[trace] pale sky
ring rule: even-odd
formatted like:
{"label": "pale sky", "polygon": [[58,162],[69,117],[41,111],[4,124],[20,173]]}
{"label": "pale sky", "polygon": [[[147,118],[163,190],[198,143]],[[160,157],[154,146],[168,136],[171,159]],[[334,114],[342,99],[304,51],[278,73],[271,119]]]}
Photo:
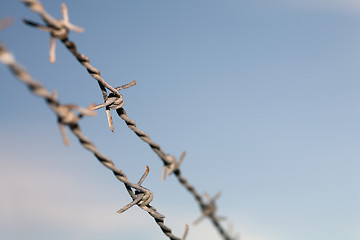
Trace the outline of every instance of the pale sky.
{"label": "pale sky", "polygon": [[[186,149],[187,153],[181,171],[200,193],[207,192],[212,196],[221,190],[222,195],[218,202],[218,215],[227,217],[224,227],[230,224],[243,240],[355,240],[360,239],[360,149],[360,2],[353,0],[267,0],[237,1],[233,0],[133,1],[68,1],[70,22],[85,28],[83,34],[71,33],[70,37],[111,85],[119,86],[136,80],[137,86],[122,91],[128,116],[168,153],[178,156]],[[25,86],[13,77],[5,66],[0,65],[1,86],[0,151],[0,239],[89,239],[167,239],[149,215],[136,206],[120,215],[115,212],[131,200],[122,184],[73,138],[69,132],[71,147],[64,146],[56,122],[56,118],[44,101],[32,95]],[[190,225],[189,239],[221,239],[208,220],[195,227],[191,223],[201,215],[198,205],[172,175],[161,182],[162,163],[147,145],[137,138],[114,113],[115,134],[109,131],[104,110],[100,109],[95,118],[84,118],[80,122],[83,131],[133,182],[137,182],[148,164],[151,172],[143,185],[155,193],[153,204],[165,217],[165,222],[178,237],[182,235],[186,223]],[[11,15],[15,21],[14,25],[0,32],[0,39],[28,71],[50,91],[57,90],[61,102],[85,106],[103,101],[97,83],[61,44],[57,43],[57,61],[53,66],[48,62],[49,37],[47,33],[25,26],[20,19],[25,18],[40,22],[40,18],[18,1],[4,0],[0,4],[0,19]],[[49,13],[59,19],[62,0],[42,1]]]}

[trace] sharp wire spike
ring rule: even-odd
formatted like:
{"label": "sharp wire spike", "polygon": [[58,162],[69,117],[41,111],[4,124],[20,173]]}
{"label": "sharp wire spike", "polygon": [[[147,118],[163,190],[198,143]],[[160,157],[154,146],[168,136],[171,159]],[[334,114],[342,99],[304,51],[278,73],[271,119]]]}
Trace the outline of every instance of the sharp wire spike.
{"label": "sharp wire spike", "polygon": [[147,176],[149,172],[149,168],[150,167],[146,166],[146,169],[144,173],[140,179],[138,183],[138,185],[141,185]]}
{"label": "sharp wire spike", "polygon": [[142,195],[137,195],[139,196],[130,203],[125,206],[116,212],[118,213],[119,213],[119,214],[124,212],[135,205],[142,199]]}
{"label": "sharp wire spike", "polygon": [[[146,133],[136,128],[136,123],[127,116],[125,111],[122,107],[124,103],[121,95],[119,91],[127,88],[136,85],[135,81],[121,86],[115,89],[102,78],[99,71],[89,63],[89,59],[85,55],[81,54],[77,51],[75,43],[68,39],[68,34],[69,30],[80,32],[84,29],[70,23],[69,18],[68,10],[65,4],[62,5],[62,10],[63,20],[57,20],[47,13],[41,4],[35,0],[22,0],[30,9],[39,14],[46,24],[45,26],[28,20],[24,20],[25,23],[41,30],[50,32],[52,37],[60,39],[81,64],[85,67],[93,78],[97,80],[101,89],[104,103],[96,106],[92,106],[88,109],[95,110],[105,106],[110,129],[114,132],[110,109],[116,109],[119,116],[125,121],[129,128],[137,134],[144,142],[148,143],[153,150],[165,163],[162,176],[165,178],[167,172],[170,174],[178,170],[185,156],[185,151],[180,157],[178,162],[175,157],[173,161],[167,161],[166,156],[168,155],[163,152],[158,144],[152,141]],[[101,154],[87,138],[83,136],[76,121],[79,120],[82,114],[86,115],[86,112],[77,110],[81,113],[77,116],[63,114],[54,107],[53,110],[58,114],[59,120],[59,126],[62,133],[65,145],[68,141],[64,128],[65,125],[69,127],[79,139],[81,144],[88,150],[94,153],[94,154],[103,165],[112,170],[117,178],[124,183],[133,201],[118,211],[121,212],[125,211],[132,206],[136,205],[148,212],[155,218],[163,219],[165,217],[156,211],[156,209],[149,205],[153,197],[153,193],[144,187],[140,186],[145,179],[149,171],[148,166],[137,184],[130,182],[120,169],[116,169],[114,163]],[[229,239],[224,232],[221,226],[216,221],[220,218],[215,216],[216,207],[215,200],[220,196],[220,192],[212,198],[208,197],[209,202],[205,203],[203,199],[193,186],[189,184],[179,171],[175,175],[189,192],[195,196],[203,212],[200,220],[207,216],[210,217],[221,234],[225,239]],[[50,59],[51,62],[55,62],[56,58],[55,52],[56,48],[55,44],[50,44]],[[160,221],[156,221],[167,236],[173,236],[167,227]],[[13,61],[3,53],[0,60],[7,62]],[[109,98],[106,90],[109,90],[114,96],[111,101],[107,101]],[[170,239],[178,239],[175,236]],[[187,225],[185,233],[189,227]],[[54,41],[51,38],[50,42]],[[40,95],[36,93],[32,90],[35,94]]]}
{"label": "sharp wire spike", "polygon": [[50,63],[54,64],[56,60],[56,40],[54,36],[50,36],[50,44],[49,59]]}
{"label": "sharp wire spike", "polygon": [[60,131],[63,141],[66,146],[70,146],[70,143],[66,133],[66,131],[64,127],[64,124],[59,121],[58,120],[58,124]]}

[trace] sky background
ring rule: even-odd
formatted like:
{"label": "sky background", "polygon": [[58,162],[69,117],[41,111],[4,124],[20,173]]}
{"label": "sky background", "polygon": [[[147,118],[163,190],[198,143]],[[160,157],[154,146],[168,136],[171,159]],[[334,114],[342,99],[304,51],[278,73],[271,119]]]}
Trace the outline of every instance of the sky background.
{"label": "sky background", "polygon": [[[360,239],[360,149],[360,2],[356,0],[269,0],[235,1],[196,0],[170,1],[158,0],[112,1],[68,1],[70,22],[86,28],[83,34],[71,33],[70,38],[100,71],[104,79],[115,87],[137,80],[137,86],[122,91],[125,101],[124,107],[132,120],[168,153],[178,156],[186,149],[187,154],[181,168],[183,174],[200,193],[207,192],[212,196],[221,190],[223,195],[218,201],[218,214],[228,218],[224,225],[230,224],[243,240],[351,240]],[[89,239],[167,239],[152,218],[137,206],[120,215],[115,212],[131,200],[122,184],[70,135],[71,147],[63,145],[54,115],[42,99],[32,95],[25,86],[13,77],[5,66],[0,65],[1,86],[0,91],[0,150],[0,239]],[[155,193],[153,204],[166,217],[165,222],[177,236],[182,236],[185,224],[190,224],[188,239],[222,239],[207,219],[197,226],[191,224],[201,214],[198,205],[172,175],[161,183],[162,163],[147,145],[138,138],[113,112],[115,134],[108,129],[105,112],[102,108],[94,118],[87,117],[79,121],[83,131],[133,182],[137,182],[148,164],[151,172],[143,184]],[[18,1],[2,0],[0,4],[0,19],[11,15],[15,20],[14,25],[0,32],[0,41],[6,44],[23,66],[50,91],[57,90],[60,102],[86,106],[103,101],[97,83],[65,48],[61,43],[57,43],[57,61],[53,66],[48,62],[49,34],[24,25],[20,19],[25,18],[40,22],[40,18]],[[47,11],[57,18],[61,17],[61,0],[42,1]]]}

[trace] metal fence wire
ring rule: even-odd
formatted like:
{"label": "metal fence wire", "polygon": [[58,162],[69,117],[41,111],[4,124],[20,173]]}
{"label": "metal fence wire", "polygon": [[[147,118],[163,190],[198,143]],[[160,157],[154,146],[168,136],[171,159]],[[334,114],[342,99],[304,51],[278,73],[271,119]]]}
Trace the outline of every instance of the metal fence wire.
{"label": "metal fence wire", "polygon": [[[56,39],[60,40],[78,61],[98,83],[103,97],[104,103],[83,108],[73,104],[64,105],[58,101],[56,92],[51,93],[39,82],[32,78],[30,74],[21,66],[16,61],[14,57],[6,48],[4,44],[0,42],[0,61],[8,67],[15,77],[25,84],[33,94],[43,98],[57,116],[58,125],[65,144],[70,145],[65,130],[66,126],[76,136],[83,147],[93,153],[96,158],[107,168],[112,171],[116,178],[123,183],[132,200],[129,204],[118,210],[119,214],[136,205],[148,213],[153,217],[156,223],[167,237],[174,240],[185,239],[189,229],[188,225],[185,225],[185,230],[181,238],[174,235],[169,227],[164,224],[165,216],[160,213],[150,204],[153,199],[154,193],[142,185],[149,172],[149,168],[147,165],[143,175],[137,183],[130,182],[125,173],[120,169],[116,167],[113,161],[98,150],[91,140],[86,137],[82,132],[79,125],[79,121],[82,117],[89,116],[95,116],[95,110],[105,108],[106,113],[110,130],[114,132],[111,110],[115,110],[117,114],[135,134],[153,150],[163,163],[163,169],[162,178],[164,181],[166,176],[173,175],[177,178],[180,184],[185,187],[188,191],[195,199],[199,206],[201,211],[201,215],[193,224],[199,223],[202,219],[207,218],[211,221],[223,239],[230,240],[238,238],[224,228],[220,222],[223,218],[216,215],[217,208],[216,201],[220,196],[220,192],[211,199],[207,194],[201,195],[188,181],[181,173],[180,166],[185,156],[185,152],[180,156],[179,160],[174,156],[163,151],[159,144],[153,141],[148,134],[137,127],[135,121],[129,118],[124,108],[123,96],[118,92],[122,90],[135,85],[135,81],[119,87],[113,87],[104,80],[101,76],[99,70],[92,66],[88,58],[84,55],[79,53],[75,43],[69,40],[69,31],[83,32],[82,28],[74,25],[69,22],[68,11],[65,4],[62,5],[62,11],[63,19],[58,20],[51,16],[40,2],[36,0],[22,0],[23,3],[31,10],[38,14],[43,20],[44,24],[40,24],[29,20],[24,20],[25,24],[50,33],[50,62],[55,64],[55,47]],[[4,19],[0,21],[0,30],[12,23],[9,19]]]}

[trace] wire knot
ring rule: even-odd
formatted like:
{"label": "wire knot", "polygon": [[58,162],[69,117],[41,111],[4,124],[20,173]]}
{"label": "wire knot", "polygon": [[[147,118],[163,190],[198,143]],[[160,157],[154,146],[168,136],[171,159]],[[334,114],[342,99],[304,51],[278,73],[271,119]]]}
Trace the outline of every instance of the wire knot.
{"label": "wire knot", "polygon": [[124,101],[122,95],[118,96],[111,92],[108,96],[108,100],[107,101],[105,101],[109,103],[108,107],[115,110],[123,107],[124,103]]}
{"label": "wire knot", "polygon": [[56,46],[55,39],[57,38],[62,41],[68,40],[68,35],[70,30],[81,33],[84,29],[73,24],[69,20],[68,11],[67,6],[63,3],[61,7],[62,15],[62,19],[55,19],[50,16],[44,9],[41,3],[35,0],[22,0],[22,2],[35,12],[40,14],[42,18],[47,20],[46,25],[42,25],[32,21],[28,20],[24,20],[25,23],[29,25],[39,29],[50,33],[50,46],[49,59],[50,63],[55,63],[56,56],[55,51]]}
{"label": "wire knot", "polygon": [[164,160],[164,165],[162,173],[162,181],[165,181],[166,177],[166,175],[170,176],[172,173],[178,170],[180,166],[183,161],[186,154],[185,150],[180,157],[179,161],[177,161],[175,156],[168,154],[165,155]]}
{"label": "wire knot", "polygon": [[194,221],[194,225],[198,224],[200,222],[206,217],[211,217],[217,220],[223,220],[226,218],[214,216],[217,210],[216,201],[221,195],[221,192],[218,192],[213,198],[209,198],[211,197],[206,193],[205,192],[204,196],[207,200],[207,203],[206,203],[201,206],[202,210],[202,216],[201,216],[196,220]]}
{"label": "wire knot", "polygon": [[[50,104],[50,105],[57,114],[58,118],[58,123],[61,134],[64,142],[66,146],[70,146],[69,142],[64,126],[75,126],[80,118],[81,118],[85,115],[90,116],[95,116],[97,112],[95,112],[90,109],[94,106],[87,107],[89,108],[84,108],[77,106],[73,104],[63,105],[58,105],[56,100],[57,96],[56,92],[54,92],[51,99],[47,99],[54,104]],[[76,110],[79,114],[75,114],[74,110]]]}
{"label": "wire knot", "polygon": [[107,109],[113,109],[115,110],[123,107],[124,103],[124,100],[122,95],[120,93],[120,96],[116,95],[115,94],[111,92],[108,96],[106,101],[104,103],[97,105],[92,108],[92,110],[96,110],[104,107]]}
{"label": "wire knot", "polygon": [[137,184],[133,184],[127,183],[127,188],[134,188],[135,190],[135,194],[131,192],[131,196],[134,200],[116,212],[120,214],[124,212],[135,205],[137,205],[144,210],[154,217],[159,219],[163,219],[166,217],[158,212],[157,212],[155,208],[149,205],[153,199],[154,196],[152,192],[148,189],[141,186],[141,185],[147,176],[149,172],[149,168],[147,165],[144,173],[140,179]]}
{"label": "wire knot", "polygon": [[137,82],[133,81],[129,83],[115,88],[116,92],[117,90],[117,94],[113,93],[115,92],[110,92],[108,96],[105,95],[106,99],[104,103],[97,105],[92,108],[92,110],[95,110],[106,107],[106,112],[108,120],[110,130],[113,132],[114,132],[113,123],[110,111],[110,109],[112,109],[116,110],[122,108],[124,105],[124,100],[122,95],[118,93],[118,92],[122,90],[130,87],[136,85],[136,83]]}

